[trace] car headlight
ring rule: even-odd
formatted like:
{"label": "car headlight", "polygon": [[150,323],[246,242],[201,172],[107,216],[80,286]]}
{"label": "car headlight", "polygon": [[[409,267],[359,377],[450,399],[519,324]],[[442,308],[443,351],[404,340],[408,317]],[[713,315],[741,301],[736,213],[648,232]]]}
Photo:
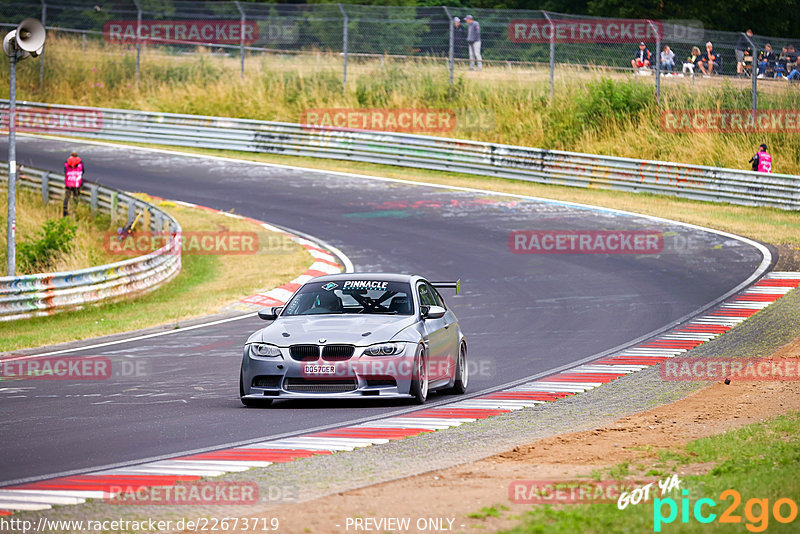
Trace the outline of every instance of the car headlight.
{"label": "car headlight", "polygon": [[405,347],[405,343],[382,343],[380,344],[372,345],[364,349],[364,355],[371,356],[382,356],[395,355],[401,353]]}
{"label": "car headlight", "polygon": [[281,356],[281,351],[277,346],[268,344],[260,343],[251,343],[250,346],[250,354],[254,356],[261,357],[277,357]]}

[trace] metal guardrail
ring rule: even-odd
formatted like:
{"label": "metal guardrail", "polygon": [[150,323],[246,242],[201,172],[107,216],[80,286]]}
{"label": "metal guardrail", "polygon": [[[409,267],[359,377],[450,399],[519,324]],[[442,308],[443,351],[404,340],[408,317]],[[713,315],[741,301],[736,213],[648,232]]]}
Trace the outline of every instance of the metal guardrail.
{"label": "metal guardrail", "polygon": [[[105,265],[71,271],[7,277],[0,277],[0,321],[5,321],[47,315],[93,303],[146,292],[154,289],[179,273],[181,266],[181,227],[173,217],[151,204],[116,190],[92,182],[84,182],[81,200],[89,202],[93,211],[99,210],[130,222],[139,214],[144,214],[144,220],[151,231],[170,235],[169,239],[163,247],[148,254]],[[20,166],[17,187],[41,193],[43,201],[64,198],[64,180],[62,175]],[[8,183],[8,164],[0,162],[0,183]]]}
{"label": "metal guardrail", "polygon": [[[549,184],[663,194],[698,200],[756,206],[768,206],[795,210],[800,209],[800,177],[792,175],[757,173],[748,171],[578,153],[402,133],[334,129],[299,124],[204,116],[98,108],[86,108],[26,102],[19,104],[18,130],[107,140],[327,158],[490,176]],[[0,110],[7,110],[7,101],[0,101]]]}

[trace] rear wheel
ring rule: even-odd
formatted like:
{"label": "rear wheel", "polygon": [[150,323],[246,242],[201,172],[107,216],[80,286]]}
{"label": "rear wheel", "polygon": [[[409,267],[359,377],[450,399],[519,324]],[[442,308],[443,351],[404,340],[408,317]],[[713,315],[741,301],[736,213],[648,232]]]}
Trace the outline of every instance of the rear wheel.
{"label": "rear wheel", "polygon": [[459,350],[459,354],[457,358],[456,363],[454,383],[452,387],[449,391],[450,393],[459,394],[463,394],[466,392],[469,378],[468,366],[466,356],[467,352],[466,345],[462,343]]}
{"label": "rear wheel", "polygon": [[414,360],[413,373],[410,392],[417,404],[423,404],[427,401],[429,382],[427,367],[427,360],[422,346],[419,346]]}
{"label": "rear wheel", "polygon": [[245,398],[244,395],[243,380],[243,376],[241,372],[240,373],[239,387],[240,393],[240,399],[243,405],[249,408],[254,408],[267,407],[272,404],[272,399],[261,399]]}

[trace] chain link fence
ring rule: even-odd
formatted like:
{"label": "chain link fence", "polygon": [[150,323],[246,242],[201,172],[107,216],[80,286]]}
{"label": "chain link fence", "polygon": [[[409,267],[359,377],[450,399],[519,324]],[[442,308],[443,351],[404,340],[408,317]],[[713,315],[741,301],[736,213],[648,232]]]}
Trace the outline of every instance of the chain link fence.
{"label": "chain link fence", "polygon": [[[90,39],[136,51],[135,78],[139,76],[145,50],[178,56],[195,53],[200,49],[239,60],[242,77],[247,76],[247,63],[268,54],[305,58],[318,67],[340,72],[343,85],[360,65],[372,61],[410,61],[437,64],[453,84],[454,73],[468,69],[495,68],[524,69],[550,78],[552,96],[555,78],[583,71],[635,74],[638,80],[650,75],[658,97],[662,78],[697,78],[705,75],[749,78],[734,82],[746,87],[751,83],[754,110],[759,83],[773,83],[774,78],[786,77],[796,66],[800,45],[789,39],[707,30],[697,21],[681,20],[656,21],[600,18],[530,10],[476,9],[443,6],[435,7],[367,6],[340,4],[279,4],[229,1],[143,0],[9,0],[0,5],[0,27],[11,30],[23,16],[39,18],[50,31],[78,33],[85,42]],[[713,66],[691,57],[693,48],[704,54],[707,43],[712,43]],[[759,66],[758,56],[769,42],[776,55]],[[643,41],[648,59],[639,69],[634,61]],[[668,61],[661,62],[661,52],[667,52]],[[480,41],[479,51],[473,43],[477,37]],[[475,17],[468,25],[466,15]],[[44,77],[44,62],[39,76]]]}

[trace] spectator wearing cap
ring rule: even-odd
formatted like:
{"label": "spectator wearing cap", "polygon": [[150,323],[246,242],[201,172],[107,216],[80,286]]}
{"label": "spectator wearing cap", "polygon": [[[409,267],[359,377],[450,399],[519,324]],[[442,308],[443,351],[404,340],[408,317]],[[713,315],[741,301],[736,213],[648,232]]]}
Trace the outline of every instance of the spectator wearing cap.
{"label": "spectator wearing cap", "polygon": [[706,43],[706,51],[701,56],[698,62],[698,65],[704,77],[709,77],[714,71],[719,69],[719,58],[713,47],[713,45],[710,41]]}
{"label": "spectator wearing cap", "polygon": [[470,66],[470,70],[475,70],[475,63],[477,60],[477,69],[482,71],[481,44],[480,24],[476,21],[474,19],[472,15],[468,15],[464,18],[468,28],[467,33],[467,43],[469,50]]}
{"label": "spectator wearing cap", "polygon": [[458,16],[453,18],[454,34],[453,32],[454,39],[453,43],[454,49],[453,51],[454,57],[466,57],[467,53],[466,48],[467,48],[466,33],[464,26],[461,24],[461,20]]}
{"label": "spectator wearing cap", "polygon": [[649,68],[651,63],[652,56],[650,51],[647,48],[644,42],[640,42],[638,50],[636,52],[634,57],[631,61],[632,66],[634,69]]}
{"label": "spectator wearing cap", "polygon": [[750,41],[753,36],[753,31],[748,28],[744,35],[740,35],[734,50],[737,62],[737,74],[741,75],[744,74],[744,66],[745,56],[752,56],[752,50],[750,45]]}

